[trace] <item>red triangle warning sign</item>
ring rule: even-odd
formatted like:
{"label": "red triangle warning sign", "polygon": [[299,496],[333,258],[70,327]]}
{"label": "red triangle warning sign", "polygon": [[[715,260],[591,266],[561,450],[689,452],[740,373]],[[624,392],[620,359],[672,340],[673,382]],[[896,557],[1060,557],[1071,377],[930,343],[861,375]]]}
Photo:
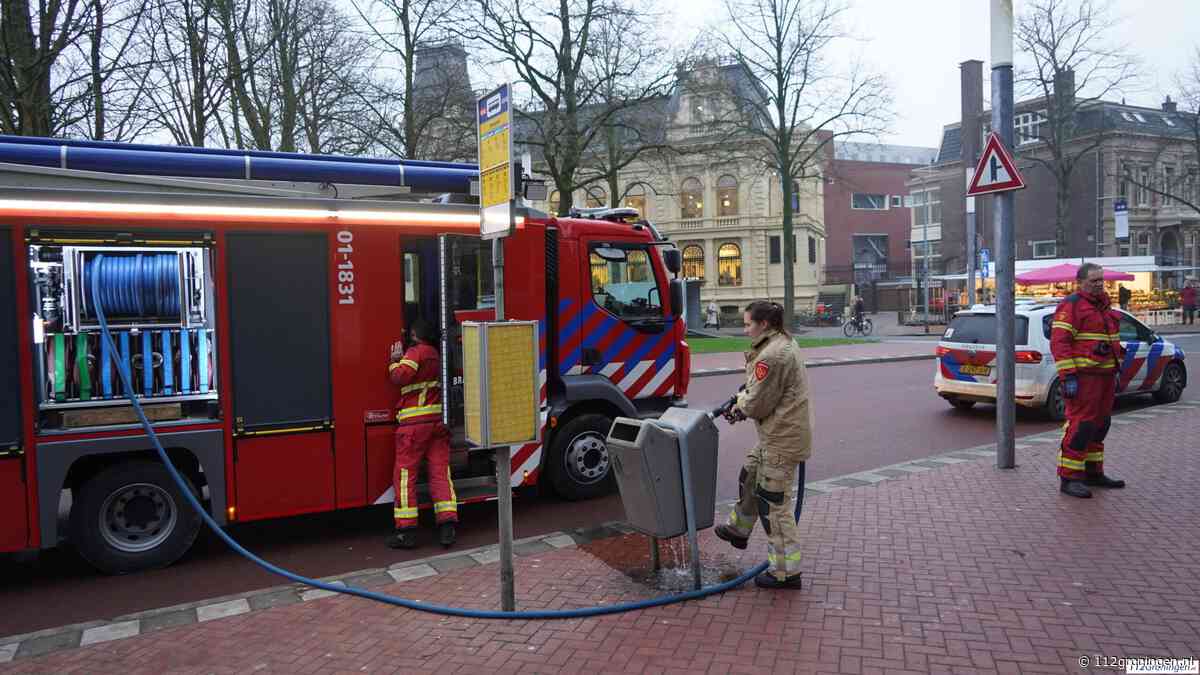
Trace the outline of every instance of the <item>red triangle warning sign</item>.
{"label": "red triangle warning sign", "polygon": [[1025,184],[1011,156],[1004,147],[998,135],[993,131],[988,137],[984,150],[976,167],[974,176],[967,190],[967,196],[975,196],[1024,188]]}

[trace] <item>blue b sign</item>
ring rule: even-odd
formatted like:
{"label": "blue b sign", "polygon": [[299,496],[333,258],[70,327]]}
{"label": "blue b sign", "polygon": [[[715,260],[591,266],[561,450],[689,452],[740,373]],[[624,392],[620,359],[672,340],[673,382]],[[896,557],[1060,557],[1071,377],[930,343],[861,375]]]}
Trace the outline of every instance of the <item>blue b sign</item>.
{"label": "blue b sign", "polygon": [[979,252],[980,268],[980,274],[981,278],[988,278],[989,274],[989,265],[990,253],[987,248],[981,248]]}

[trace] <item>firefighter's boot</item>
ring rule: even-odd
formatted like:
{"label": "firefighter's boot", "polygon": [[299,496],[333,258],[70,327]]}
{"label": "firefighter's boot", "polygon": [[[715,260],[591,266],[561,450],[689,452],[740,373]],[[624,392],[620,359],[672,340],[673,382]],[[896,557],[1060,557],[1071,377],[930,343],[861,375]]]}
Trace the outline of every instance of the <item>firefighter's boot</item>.
{"label": "firefighter's boot", "polygon": [[445,522],[439,525],[439,540],[441,545],[448,548],[456,542],[456,526],[454,522]]}
{"label": "firefighter's boot", "polygon": [[1124,480],[1115,479],[1101,473],[1099,474],[1089,474],[1085,480],[1086,485],[1095,487],[1119,489],[1124,488],[1126,484]]}
{"label": "firefighter's boot", "polygon": [[770,589],[785,589],[798,590],[802,588],[802,573],[798,573],[790,576],[784,580],[780,580],[770,571],[761,573],[755,577],[755,585],[761,588]]}
{"label": "firefighter's boot", "polygon": [[409,527],[405,529],[397,529],[385,542],[389,548],[398,549],[415,549],[417,546],[417,541],[415,531]]}
{"label": "firefighter's boot", "polygon": [[734,548],[742,550],[747,549],[748,538],[740,536],[731,526],[724,524],[719,524],[714,529],[714,534],[719,538],[731,544]]}
{"label": "firefighter's boot", "polygon": [[1061,481],[1060,491],[1070,496],[1081,498],[1091,498],[1093,493],[1085,486],[1083,481],[1077,480],[1073,480],[1062,478]]}

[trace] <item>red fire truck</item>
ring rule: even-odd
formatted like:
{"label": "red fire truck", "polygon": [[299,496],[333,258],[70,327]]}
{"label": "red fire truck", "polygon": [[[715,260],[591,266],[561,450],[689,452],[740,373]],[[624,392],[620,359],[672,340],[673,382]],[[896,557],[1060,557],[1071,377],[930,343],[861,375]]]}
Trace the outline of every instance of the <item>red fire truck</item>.
{"label": "red fire truck", "polygon": [[[469,202],[474,166],[0,136],[0,551],[48,548],[66,540],[103,572],[121,573],[171,564],[190,548],[200,524],[154,455],[148,438],[135,420],[99,329],[92,293],[96,285],[121,361],[130,366],[135,390],[168,451],[219,523],[228,524],[391,502],[394,406],[398,393],[385,376],[389,347],[413,319],[423,317],[441,328],[446,422],[456,434],[451,468],[460,503],[496,499],[494,452],[463,443],[460,321],[492,318],[494,294],[490,242],[480,241],[477,206]],[[651,416],[683,401],[689,376],[678,252],[651,225],[624,212],[596,212],[563,219],[520,207],[516,232],[504,242],[506,317],[540,322],[543,442],[513,448],[509,470],[513,486],[548,485],[568,500],[592,497],[612,488],[605,438],[614,416]]]}

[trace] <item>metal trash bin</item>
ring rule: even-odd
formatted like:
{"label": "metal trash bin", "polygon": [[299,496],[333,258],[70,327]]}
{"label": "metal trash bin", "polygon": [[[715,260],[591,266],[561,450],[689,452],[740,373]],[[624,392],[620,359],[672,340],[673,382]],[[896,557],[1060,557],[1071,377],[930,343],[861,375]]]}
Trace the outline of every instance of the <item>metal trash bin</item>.
{"label": "metal trash bin", "polygon": [[688,532],[678,440],[678,434],[683,432],[688,448],[692,496],[694,503],[695,525],[697,530],[713,527],[714,521],[719,431],[706,411],[672,407],[658,420],[616,418],[606,442],[629,525],[641,533],[662,539],[680,536]]}

